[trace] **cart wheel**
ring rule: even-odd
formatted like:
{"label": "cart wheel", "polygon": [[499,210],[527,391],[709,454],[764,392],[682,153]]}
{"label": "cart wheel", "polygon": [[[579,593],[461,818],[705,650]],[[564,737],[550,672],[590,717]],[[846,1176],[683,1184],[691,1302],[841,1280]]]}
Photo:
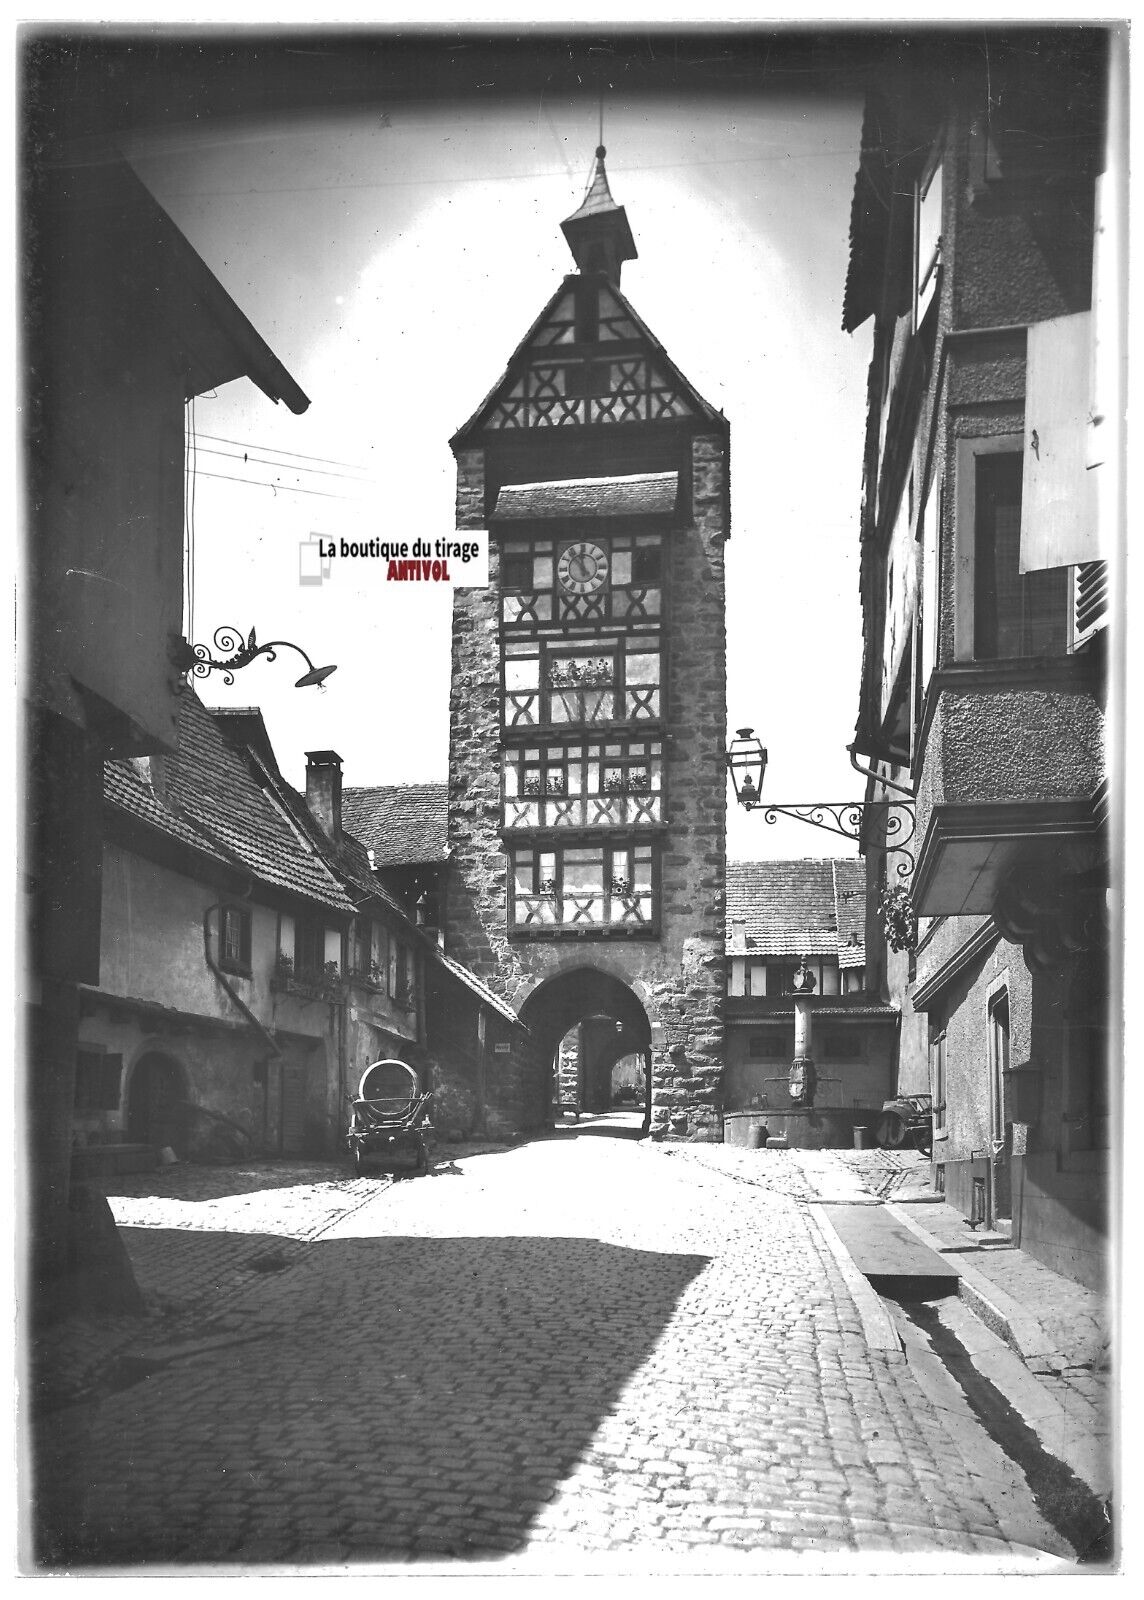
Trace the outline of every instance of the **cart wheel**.
{"label": "cart wheel", "polygon": [[878,1135],[879,1143],[886,1147],[895,1149],[899,1148],[904,1144],[906,1136],[906,1125],[903,1119],[897,1114],[891,1113],[881,1119],[878,1129]]}

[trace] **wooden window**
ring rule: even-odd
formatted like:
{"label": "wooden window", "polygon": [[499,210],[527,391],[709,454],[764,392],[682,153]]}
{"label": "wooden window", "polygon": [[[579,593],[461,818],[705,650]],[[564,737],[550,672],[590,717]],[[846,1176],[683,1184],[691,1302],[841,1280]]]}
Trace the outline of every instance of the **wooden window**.
{"label": "wooden window", "polygon": [[526,590],[532,588],[533,570],[533,559],[530,551],[521,552],[506,550],[502,557],[501,566],[501,586],[503,590]]}
{"label": "wooden window", "polygon": [[322,976],[325,963],[325,930],[321,921],[315,918],[299,918],[296,926],[295,945],[295,976],[302,981],[318,982]]}
{"label": "wooden window", "polygon": [[122,1055],[107,1053],[81,1047],[77,1050],[74,1104],[76,1111],[115,1111],[119,1109],[122,1072]]}
{"label": "wooden window", "polygon": [[992,660],[1064,653],[1067,645],[1069,588],[1066,568],[1020,573],[1021,494],[1023,463],[1019,451],[980,453],[973,458],[974,485],[973,568],[973,659]]}
{"label": "wooden window", "polygon": [[609,841],[547,847],[517,846],[512,849],[510,928],[514,933],[634,931],[655,932],[657,917],[657,865],[654,844],[631,841],[613,843]]}
{"label": "wooden window", "polygon": [[934,1124],[936,1129],[944,1129],[946,1122],[946,1034],[944,1028],[932,1036],[930,1047],[930,1077]]}
{"label": "wooden window", "polygon": [[503,716],[505,727],[556,726],[590,726],[617,721],[636,722],[658,720],[662,713],[661,682],[662,662],[659,632],[629,633],[624,640],[605,637],[579,643],[516,638],[505,641]]}
{"label": "wooden window", "polygon": [[374,924],[370,918],[358,918],[353,925],[350,947],[351,970],[355,976],[369,978],[374,969],[376,937]]}
{"label": "wooden window", "polygon": [[619,738],[615,740],[573,740],[512,747],[503,754],[504,824],[506,828],[626,826],[655,824],[663,821],[663,760],[661,739]]}
{"label": "wooden window", "polygon": [[249,976],[251,972],[251,914],[249,910],[234,906],[223,906],[220,913],[219,964],[224,970],[235,974]]}
{"label": "wooden window", "polygon": [[763,997],[768,993],[768,963],[764,960],[748,960],[746,964],[744,991],[745,995],[752,997]]}
{"label": "wooden window", "polygon": [[789,1042],[785,1033],[777,1031],[751,1035],[748,1040],[748,1055],[751,1059],[784,1060],[793,1055],[793,1047]]}
{"label": "wooden window", "polygon": [[940,147],[927,166],[927,172],[915,186],[914,199],[914,270],[913,325],[915,332],[920,325],[935,293],[941,256],[943,189]]}

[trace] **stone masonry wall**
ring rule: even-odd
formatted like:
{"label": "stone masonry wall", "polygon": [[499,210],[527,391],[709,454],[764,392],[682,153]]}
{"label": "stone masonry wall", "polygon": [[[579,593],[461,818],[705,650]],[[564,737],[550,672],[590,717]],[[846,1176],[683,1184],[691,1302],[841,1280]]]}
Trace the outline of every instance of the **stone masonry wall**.
{"label": "stone masonry wall", "polygon": [[[492,548],[488,590],[457,590],[454,597],[449,789],[451,861],[445,908],[446,949],[518,1008],[547,977],[587,965],[628,983],[643,1005],[652,1027],[652,1136],[661,1139],[722,1140],[724,886],[726,834],[725,734],[726,714],[724,543],[726,537],[727,469],[725,440],[717,435],[691,439],[692,524],[671,534],[667,610],[667,710],[665,760],[669,833],[664,843],[661,878],[661,934],[658,940],[509,941],[507,933],[507,859],[500,836],[499,560]],[[483,453],[478,449],[458,454],[457,524],[459,529],[485,526]],[[518,1093],[522,1129],[540,1118],[544,1096],[536,1092],[548,1065],[536,1060],[534,1086]]]}

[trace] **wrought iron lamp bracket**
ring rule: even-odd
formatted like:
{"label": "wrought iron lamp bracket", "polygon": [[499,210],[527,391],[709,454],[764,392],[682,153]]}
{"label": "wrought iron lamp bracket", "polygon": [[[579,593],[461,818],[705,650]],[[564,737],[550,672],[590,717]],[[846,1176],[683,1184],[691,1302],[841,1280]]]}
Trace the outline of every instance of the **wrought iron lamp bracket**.
{"label": "wrought iron lamp bracket", "polygon": [[303,649],[289,641],[277,640],[258,645],[253,627],[247,638],[233,626],[221,626],[213,634],[213,646],[222,658],[217,660],[206,645],[181,642],[176,665],[192,677],[202,679],[219,670],[226,685],[234,684],[234,672],[247,666],[259,656],[264,655],[273,662],[279,649],[289,649],[300,655],[306,663],[308,671],[297,683],[296,687],[319,686],[336,668],[332,666],[317,668]]}
{"label": "wrought iron lamp bracket", "polygon": [[[828,802],[797,804],[779,804],[756,800],[742,800],[745,810],[762,810],[765,823],[772,824],[782,815],[901,857],[895,868],[898,877],[904,880],[913,874],[915,863],[913,852],[906,847],[912,841],[916,826],[915,802],[902,800],[882,800],[863,802]],[[885,813],[882,829],[885,838],[871,837],[873,812]]]}

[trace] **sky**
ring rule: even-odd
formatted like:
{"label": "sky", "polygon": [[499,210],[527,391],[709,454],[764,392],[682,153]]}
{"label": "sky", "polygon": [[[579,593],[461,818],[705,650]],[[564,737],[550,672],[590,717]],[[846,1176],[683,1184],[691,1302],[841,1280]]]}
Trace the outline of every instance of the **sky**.
{"label": "sky", "polygon": [[[509,357],[573,263],[558,225],[582,200],[599,135],[599,101],[537,95],[482,106],[409,103],[330,115],[224,122],[132,138],[124,148],[137,171],[312,401],[299,418],[242,379],[194,402],[188,516],[193,529],[191,639],[207,644],[222,625],[300,644],[317,665],[338,664],[323,689],[295,690],[299,657],[259,658],[227,687],[217,673],[197,686],[208,704],[261,706],[283,773],[303,787],[306,749],[337,749],[348,786],[441,780],[447,776],[451,593],[442,587],[386,584],[384,562],[334,562],[321,583],[300,582],[300,545],[314,538],[408,540],[453,532],[455,468],[448,441],[502,374]],[[858,153],[860,106],[856,99],[619,97],[603,106],[611,192],[626,209],[640,256],[623,267],[623,291],[694,387],[730,419],[732,535],[728,550],[728,728],[752,725],[770,752],[764,796],[778,802],[861,799],[864,781],[850,767],[859,673],[858,526],[869,329],[841,332],[850,202]],[[766,822],[729,805],[728,840],[732,858],[852,854],[848,842],[795,821]]]}

